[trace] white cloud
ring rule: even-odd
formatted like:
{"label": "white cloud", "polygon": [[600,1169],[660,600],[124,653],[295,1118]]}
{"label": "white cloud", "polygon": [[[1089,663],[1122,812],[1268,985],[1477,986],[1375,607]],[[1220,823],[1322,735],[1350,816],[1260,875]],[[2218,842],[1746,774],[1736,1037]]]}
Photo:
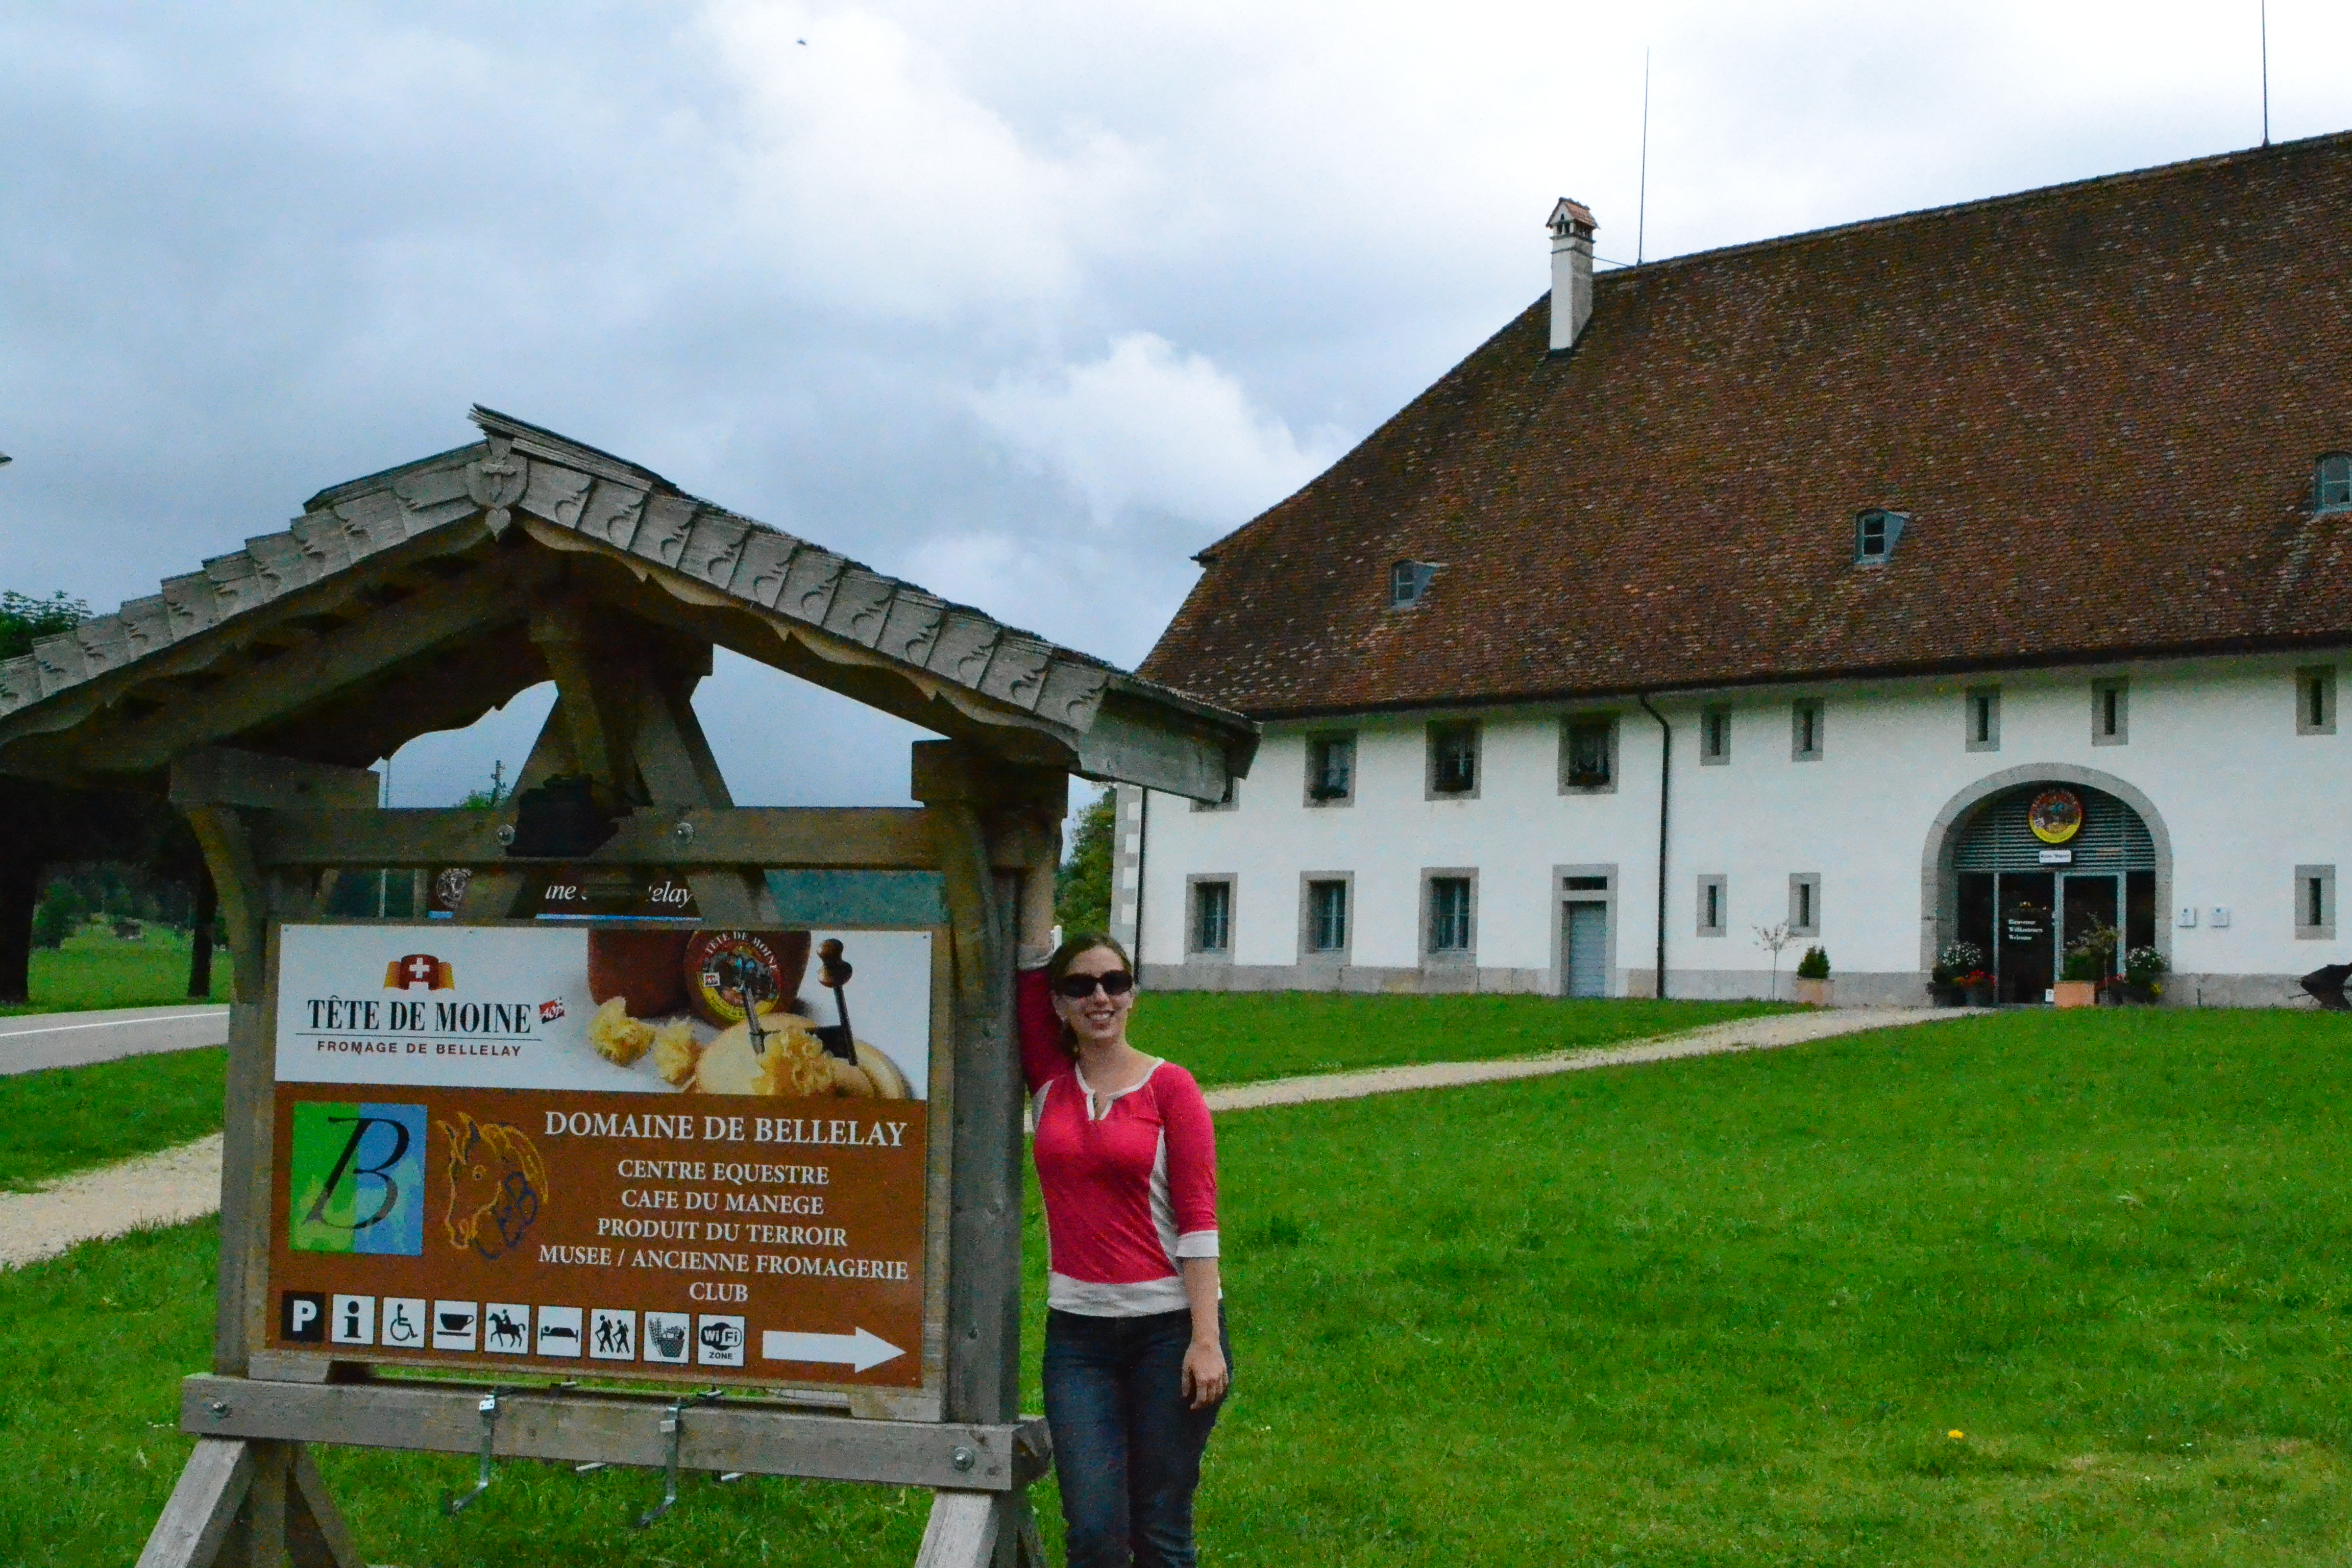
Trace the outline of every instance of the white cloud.
{"label": "white cloud", "polygon": [[1302,445],[1282,419],[1254,405],[1240,382],[1201,353],[1181,353],[1157,334],[1136,331],[1116,338],[1102,359],[1003,377],[971,401],[982,424],[1019,459],[1056,476],[1081,498],[1095,526],[1111,529],[1139,516],[1176,520],[1192,526],[1204,544],[1282,499],[1337,458],[1339,434],[1325,427]]}
{"label": "white cloud", "polygon": [[[519,30],[512,12],[445,0],[388,7],[15,5],[0,4],[0,585],[117,602],[281,521],[312,489],[466,440],[463,408],[478,399],[646,462],[692,489],[1108,658],[1139,658],[1193,577],[1190,553],[1285,494],[1470,351],[1546,287],[1543,216],[1562,193],[1595,207],[1604,257],[1632,254],[1643,47],[1655,48],[1647,232],[1652,258],[2250,144],[2260,131],[2253,12],[2173,0],[1989,0],[1966,7],[1669,0],[1617,8],[1504,0],[709,0],[698,7],[587,6]],[[709,694],[744,798],[858,798],[903,771],[807,734],[874,735],[820,712],[763,725],[759,671],[726,664]],[[2270,0],[2273,125],[2281,139],[2341,128],[2352,9],[2328,0]],[[521,705],[478,739],[432,742],[400,790],[469,784],[528,722]]]}

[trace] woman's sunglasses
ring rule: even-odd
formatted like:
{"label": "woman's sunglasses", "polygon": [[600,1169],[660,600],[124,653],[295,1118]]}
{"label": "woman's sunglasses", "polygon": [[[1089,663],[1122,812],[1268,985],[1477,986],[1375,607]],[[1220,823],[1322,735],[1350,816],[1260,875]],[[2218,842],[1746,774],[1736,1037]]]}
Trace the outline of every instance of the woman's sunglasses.
{"label": "woman's sunglasses", "polygon": [[1118,971],[1100,974],[1067,973],[1055,982],[1055,990],[1063,997],[1075,1000],[1089,997],[1098,986],[1106,995],[1115,997],[1128,994],[1134,987],[1134,978],[1129,972]]}

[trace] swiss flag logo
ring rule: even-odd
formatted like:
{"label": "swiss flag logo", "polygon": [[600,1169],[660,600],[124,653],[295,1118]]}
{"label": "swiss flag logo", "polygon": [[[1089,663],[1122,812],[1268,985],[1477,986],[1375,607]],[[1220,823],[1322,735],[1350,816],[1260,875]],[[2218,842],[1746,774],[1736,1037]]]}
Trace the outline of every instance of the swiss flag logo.
{"label": "swiss flag logo", "polygon": [[402,957],[387,965],[384,985],[385,989],[437,991],[454,989],[454,972],[450,964],[430,954],[414,954]]}

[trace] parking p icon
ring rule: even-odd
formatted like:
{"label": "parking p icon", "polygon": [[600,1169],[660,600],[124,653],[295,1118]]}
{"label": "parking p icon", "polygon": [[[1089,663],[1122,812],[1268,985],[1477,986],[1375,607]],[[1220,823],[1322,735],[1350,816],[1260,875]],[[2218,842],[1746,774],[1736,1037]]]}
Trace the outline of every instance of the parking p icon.
{"label": "parking p icon", "polygon": [[326,1297],[320,1292],[289,1291],[281,1292],[279,1331],[283,1340],[297,1343],[323,1343],[326,1338],[328,1327]]}

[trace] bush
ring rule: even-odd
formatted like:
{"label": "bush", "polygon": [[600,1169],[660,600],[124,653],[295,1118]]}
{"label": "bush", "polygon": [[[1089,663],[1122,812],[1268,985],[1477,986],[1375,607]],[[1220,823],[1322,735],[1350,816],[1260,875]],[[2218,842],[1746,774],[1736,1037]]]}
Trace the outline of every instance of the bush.
{"label": "bush", "polygon": [[36,909],[32,924],[32,942],[36,948],[56,950],[79,928],[85,911],[83,900],[68,888],[53,885]]}
{"label": "bush", "polygon": [[1830,963],[1824,948],[1817,945],[1809,948],[1800,962],[1795,971],[1796,979],[1803,980],[1827,980],[1831,974]]}
{"label": "bush", "polygon": [[1986,954],[1975,943],[1955,941],[1942,949],[1931,973],[1931,981],[1937,985],[1960,985],[1963,976],[1971,976],[1987,969]]}

